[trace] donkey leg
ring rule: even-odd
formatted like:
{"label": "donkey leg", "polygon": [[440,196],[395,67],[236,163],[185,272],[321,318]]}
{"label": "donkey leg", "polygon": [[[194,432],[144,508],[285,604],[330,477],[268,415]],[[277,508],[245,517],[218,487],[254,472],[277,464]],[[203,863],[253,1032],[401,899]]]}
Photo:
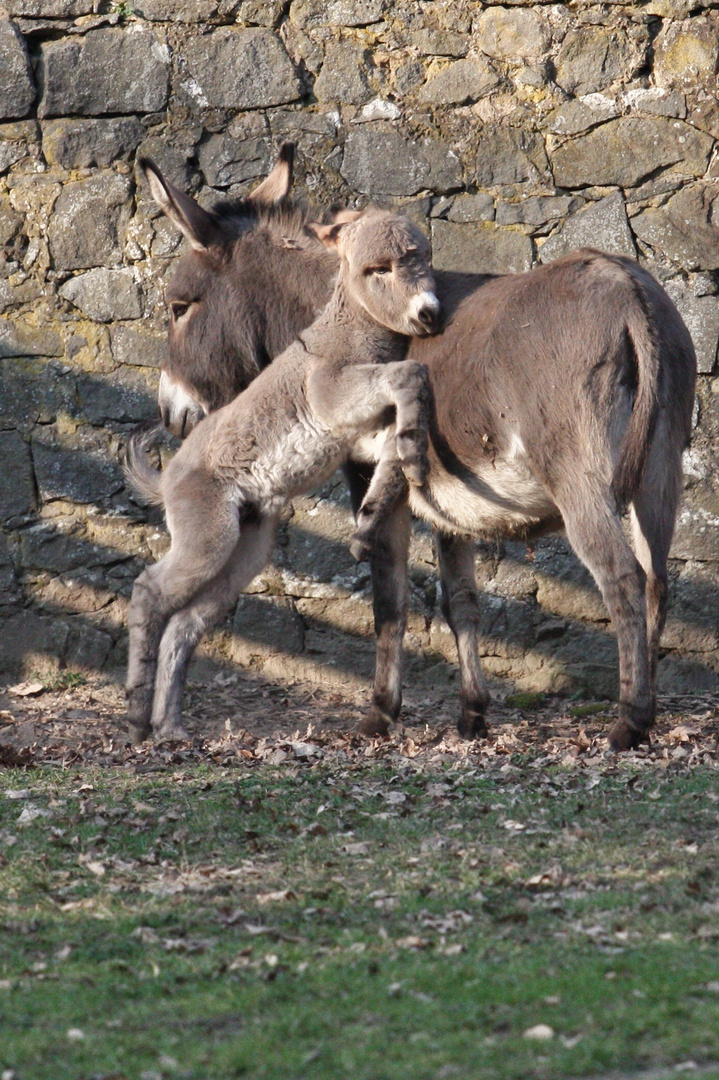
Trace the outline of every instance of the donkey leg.
{"label": "donkey leg", "polygon": [[594,501],[584,502],[581,508],[564,505],[557,499],[564,519],[567,536],[576,553],[591,572],[601,592],[617,635],[620,681],[619,718],[608,734],[610,745],[615,750],[631,749],[648,740],[648,732],[655,720],[655,705],[650,683],[650,671],[645,598],[646,574],[624,537],[620,520],[609,499],[598,495]]}
{"label": "donkey leg", "polygon": [[681,491],[681,457],[678,452],[672,460],[665,451],[670,439],[660,429],[655,435],[653,450],[647,463],[641,488],[634,497],[630,513],[635,551],[638,559],[646,574],[646,601],[650,683],[653,701],[656,709],[656,680],[659,645],[666,619],[668,600],[668,581],[667,564]]}
{"label": "donkey leg", "polygon": [[276,518],[269,518],[243,525],[235,551],[221,571],[192,601],[171,617],[163,634],[159,652],[152,718],[152,730],[157,739],[181,739],[187,737],[182,724],[182,697],[188,669],[194,650],[205,632],[233,607],[241,592],[266,565],[271,555],[277,528]]}
{"label": "donkey leg", "polygon": [[133,741],[142,741],[149,733],[160,642],[169,618],[182,608],[220,572],[234,550],[239,532],[237,508],[229,503],[221,493],[203,487],[191,473],[184,481],[166,492],[166,513],[173,544],[166,556],[141,574],[134,585],[129,614],[129,654],[127,683],[128,719]]}
{"label": "donkey leg", "polygon": [[377,643],[374,688],[369,714],[358,726],[358,732],[370,736],[388,734],[390,723],[398,718],[402,699],[402,644],[406,625],[408,597],[408,557],[410,533],[410,517],[407,503],[400,503],[379,523],[370,555],[374,618]]}
{"label": "donkey leg", "polygon": [[455,637],[458,653],[461,682],[461,716],[458,722],[458,731],[464,738],[475,738],[487,735],[485,712],[491,700],[478,656],[478,640],[480,616],[479,599],[474,566],[475,550],[473,541],[461,536],[453,536],[437,533],[437,541],[441,586],[441,610]]}
{"label": "donkey leg", "polygon": [[139,745],[149,734],[159,645],[168,617],[161,603],[161,592],[156,582],[159,563],[146,569],[135,581],[128,616],[129,644],[128,669],[126,685],[128,727],[132,742]]}
{"label": "donkey leg", "polygon": [[366,560],[377,543],[385,518],[400,501],[407,497],[407,483],[397,458],[393,428],[389,429],[382,453],[365,495],[356,513],[357,526],[350,543],[350,551],[358,562]]}

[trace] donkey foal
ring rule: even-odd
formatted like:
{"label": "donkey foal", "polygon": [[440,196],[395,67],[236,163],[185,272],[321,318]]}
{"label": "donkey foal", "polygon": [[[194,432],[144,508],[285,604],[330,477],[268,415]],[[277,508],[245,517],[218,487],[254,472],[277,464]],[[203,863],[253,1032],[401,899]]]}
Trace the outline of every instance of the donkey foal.
{"label": "donkey foal", "polygon": [[376,501],[379,486],[398,459],[409,483],[422,484],[426,470],[427,380],[425,365],[404,360],[408,335],[424,336],[438,329],[439,309],[425,236],[411,222],[388,212],[371,210],[327,226],[313,227],[320,239],[340,255],[340,273],[331,299],[321,316],[236,399],[201,422],[185,442],[163,474],[151,468],[142,450],[145,432],[134,433],[127,447],[126,477],[147,500],[164,506],[172,543],[166,557],[144,571],[135,582],[129,613],[128,720],[134,742],[148,737],[183,738],[181,699],[187,670],[194,648],[207,628],[236,603],[238,596],[269,561],[279,520],[291,498],[323,480],[348,458],[380,463],[364,501],[384,510],[384,500]]}

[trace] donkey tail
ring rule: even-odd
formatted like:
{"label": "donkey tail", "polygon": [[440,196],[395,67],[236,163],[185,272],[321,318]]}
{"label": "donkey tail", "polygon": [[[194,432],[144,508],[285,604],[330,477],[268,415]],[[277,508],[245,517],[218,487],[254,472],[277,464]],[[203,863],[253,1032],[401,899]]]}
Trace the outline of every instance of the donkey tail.
{"label": "donkey tail", "polygon": [[161,420],[153,419],[142,422],[134,429],[129,438],[126,447],[124,466],[125,478],[146,503],[153,505],[163,505],[161,490],[162,473],[150,465],[145,452],[149,446],[155,433],[162,428]]}
{"label": "donkey tail", "polygon": [[659,410],[660,353],[658,339],[644,285],[639,275],[631,270],[627,273],[631,283],[633,296],[625,317],[627,331],[633,348],[636,366],[636,392],[632,412],[623,437],[611,485],[613,493],[619,507],[623,510],[631,500],[640,485],[646,465]]}

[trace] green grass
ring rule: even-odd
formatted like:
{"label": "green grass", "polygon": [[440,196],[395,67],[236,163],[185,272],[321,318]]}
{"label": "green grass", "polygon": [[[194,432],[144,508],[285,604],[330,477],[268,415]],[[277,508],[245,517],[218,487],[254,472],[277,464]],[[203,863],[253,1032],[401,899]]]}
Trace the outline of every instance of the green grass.
{"label": "green grass", "polygon": [[[595,1076],[605,1071],[665,1067],[668,1079],[677,1063],[719,1061],[719,804],[714,770],[635,772],[629,765],[600,771],[545,769],[528,760],[506,772],[485,772],[461,761],[449,770],[406,765],[241,765],[234,770],[196,766],[138,775],[126,769],[3,771],[3,789],[30,789],[30,799],[0,798],[0,1069],[14,1069],[21,1080],[157,1077],[392,1080],[457,1077],[485,1080]],[[523,1033],[541,1023],[555,1032],[547,1041],[529,1040]],[[23,825],[16,820],[29,804],[50,813]]]}

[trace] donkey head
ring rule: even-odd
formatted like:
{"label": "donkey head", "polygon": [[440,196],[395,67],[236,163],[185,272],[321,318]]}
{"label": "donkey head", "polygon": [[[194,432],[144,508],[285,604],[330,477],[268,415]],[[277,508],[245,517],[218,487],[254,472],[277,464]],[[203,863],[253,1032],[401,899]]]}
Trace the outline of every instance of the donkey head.
{"label": "donkey head", "polygon": [[170,313],[168,352],[160,378],[159,407],[164,424],[175,434],[184,437],[204,415],[233,399],[310,322],[329,297],[338,264],[307,228],[307,215],[287,200],[292,178],[293,144],[284,144],[274,169],[248,198],[218,203],[208,212],[166,179],[155,164],[146,158],[139,162],[156,204],[189,241],[189,250],[181,257],[165,294]]}
{"label": "donkey head", "polygon": [[326,246],[336,250],[341,260],[340,277],[345,294],[353,299],[379,324],[404,335],[424,336],[438,332],[440,328],[440,304],[436,295],[429,242],[420,229],[407,218],[388,211],[371,208],[365,211],[343,211],[330,226],[313,226],[313,230]]}

